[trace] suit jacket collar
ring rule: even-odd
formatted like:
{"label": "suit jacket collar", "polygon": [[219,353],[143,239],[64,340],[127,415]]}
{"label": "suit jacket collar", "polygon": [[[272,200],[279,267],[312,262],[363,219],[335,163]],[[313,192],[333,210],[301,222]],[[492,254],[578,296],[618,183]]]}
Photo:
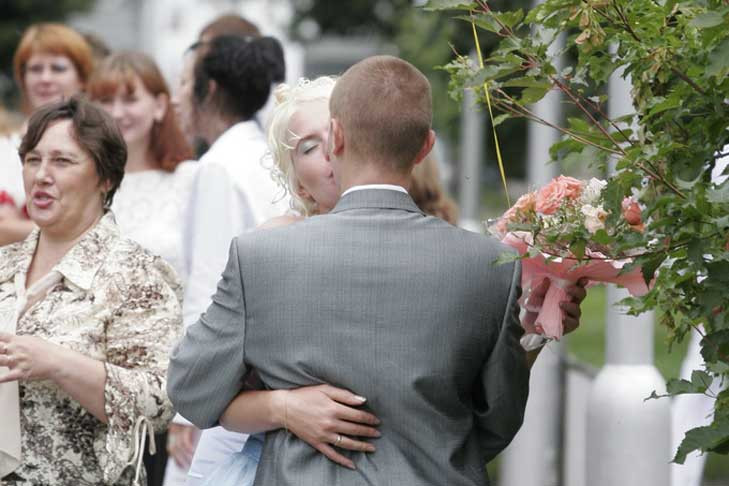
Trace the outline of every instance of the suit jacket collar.
{"label": "suit jacket collar", "polygon": [[384,189],[364,189],[349,193],[340,198],[334,209],[330,212],[332,214],[355,209],[363,209],[367,208],[380,209],[396,209],[425,215],[417,206],[412,199],[409,194],[403,193],[399,191]]}

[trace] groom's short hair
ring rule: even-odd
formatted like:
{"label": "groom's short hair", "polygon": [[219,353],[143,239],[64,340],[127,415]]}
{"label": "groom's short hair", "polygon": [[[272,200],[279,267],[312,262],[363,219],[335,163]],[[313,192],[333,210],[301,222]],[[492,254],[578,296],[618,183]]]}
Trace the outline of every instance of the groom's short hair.
{"label": "groom's short hair", "polygon": [[365,59],[349,68],[337,82],[333,91],[330,102],[331,116],[339,121],[343,128],[345,144],[348,150],[371,162],[392,164],[396,171],[410,171],[414,161],[428,135],[432,121],[432,106],[430,85],[426,77],[410,63],[392,56],[374,56]]}

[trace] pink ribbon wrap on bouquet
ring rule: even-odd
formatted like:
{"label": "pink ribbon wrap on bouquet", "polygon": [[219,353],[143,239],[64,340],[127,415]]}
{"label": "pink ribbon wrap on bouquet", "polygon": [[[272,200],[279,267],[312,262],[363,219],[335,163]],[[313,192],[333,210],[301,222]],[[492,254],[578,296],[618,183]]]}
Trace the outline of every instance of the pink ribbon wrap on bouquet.
{"label": "pink ribbon wrap on bouquet", "polygon": [[[560,339],[563,333],[562,323],[563,313],[559,303],[570,300],[565,289],[583,278],[587,279],[590,283],[612,283],[624,287],[634,296],[643,296],[651,289],[646,285],[640,267],[621,274],[621,270],[631,260],[606,260],[603,254],[588,251],[585,256],[596,258],[579,261],[575,258],[556,258],[543,254],[522,259],[522,278],[521,282],[525,295],[546,278],[551,281],[540,309],[528,309],[539,313],[533,325],[541,327],[546,337]],[[520,255],[525,255],[530,250],[526,240],[530,235],[523,233],[507,233],[501,241],[516,249]]]}

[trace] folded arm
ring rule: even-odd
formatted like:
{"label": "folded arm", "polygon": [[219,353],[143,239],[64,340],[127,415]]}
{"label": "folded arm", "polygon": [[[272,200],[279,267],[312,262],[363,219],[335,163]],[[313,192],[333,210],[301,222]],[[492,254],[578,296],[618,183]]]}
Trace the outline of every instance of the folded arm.
{"label": "folded arm", "polygon": [[186,418],[199,427],[208,428],[216,425],[229,404],[242,388],[243,379],[247,371],[244,359],[245,327],[245,299],[237,248],[237,242],[235,238],[230,246],[228,261],[211,304],[196,323],[187,328],[185,336],[172,354],[168,374],[168,393],[176,409]]}

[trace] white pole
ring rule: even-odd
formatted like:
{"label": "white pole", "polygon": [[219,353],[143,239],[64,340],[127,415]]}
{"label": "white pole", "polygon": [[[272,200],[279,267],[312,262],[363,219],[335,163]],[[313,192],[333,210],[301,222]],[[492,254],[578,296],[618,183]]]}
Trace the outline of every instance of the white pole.
{"label": "white pole", "polygon": [[[561,486],[562,417],[564,384],[563,343],[553,341],[543,349],[531,372],[529,398],[525,414],[524,424],[512,443],[501,456],[500,486]],[[552,128],[536,123],[529,123],[528,130],[527,176],[530,189],[547,184],[559,172],[556,164],[548,164],[550,159],[549,148],[559,140],[559,133]],[[531,108],[540,117],[560,126],[562,114],[560,93],[556,90],[551,92]],[[563,41],[559,39],[552,45],[552,49],[559,49]]]}
{"label": "white pole", "polygon": [[470,231],[483,232],[484,226],[480,219],[480,167],[484,157],[483,148],[486,135],[483,111],[477,111],[475,107],[476,97],[472,89],[467,89],[464,93],[461,123],[461,130],[460,151],[461,167],[459,173],[459,202],[461,213],[460,226]]}
{"label": "white pole", "polygon": [[[664,391],[664,380],[653,364],[653,313],[647,313],[634,317],[626,315],[624,310],[614,304],[628,295],[627,291],[610,286],[607,293],[606,344],[606,363],[595,379],[588,402],[587,435],[587,470],[586,484],[590,486],[665,486],[670,484],[670,400],[643,400],[655,390],[659,393]],[[609,81],[609,114],[613,119],[633,111],[630,96],[631,81],[622,79],[617,72]]]}

